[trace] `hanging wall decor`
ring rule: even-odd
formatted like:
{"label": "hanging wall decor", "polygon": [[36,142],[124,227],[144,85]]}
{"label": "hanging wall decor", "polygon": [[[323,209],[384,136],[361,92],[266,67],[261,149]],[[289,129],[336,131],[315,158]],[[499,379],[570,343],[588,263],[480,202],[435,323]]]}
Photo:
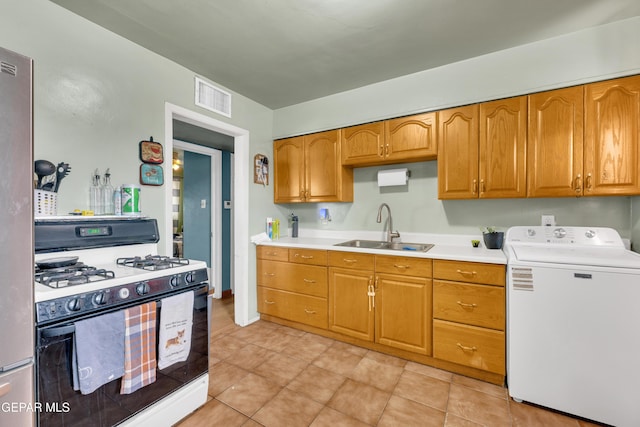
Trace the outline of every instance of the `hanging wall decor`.
{"label": "hanging wall decor", "polygon": [[265,155],[259,154],[254,155],[254,183],[261,184],[265,186],[269,184],[269,168],[268,159]]}
{"label": "hanging wall decor", "polygon": [[148,141],[140,141],[139,146],[140,160],[145,163],[154,164],[163,164],[163,148],[161,144],[153,141],[153,137],[150,137]]}
{"label": "hanging wall decor", "polygon": [[145,185],[149,185],[158,186],[163,185],[164,181],[163,172],[162,166],[149,164],[140,164],[140,183]]}

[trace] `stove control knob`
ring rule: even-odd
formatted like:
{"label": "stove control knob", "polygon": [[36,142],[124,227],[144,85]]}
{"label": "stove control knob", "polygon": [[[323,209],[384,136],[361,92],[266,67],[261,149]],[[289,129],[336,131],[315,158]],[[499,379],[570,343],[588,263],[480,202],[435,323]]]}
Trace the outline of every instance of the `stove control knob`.
{"label": "stove control knob", "polygon": [[94,295],[92,299],[94,304],[97,305],[102,305],[106,304],[107,300],[107,296],[106,296],[105,292],[99,292],[95,294]]}
{"label": "stove control knob", "polygon": [[79,311],[81,308],[80,298],[73,298],[69,300],[68,301],[66,305],[68,310],[71,311]]}
{"label": "stove control knob", "polygon": [[129,289],[125,288],[121,288],[118,292],[118,296],[122,299],[125,299],[129,297],[130,293],[129,294]]}
{"label": "stove control knob", "polygon": [[137,285],[136,286],[136,290],[137,294],[141,296],[144,295],[148,294],[150,290],[148,283],[144,282],[142,282]]}
{"label": "stove control knob", "polygon": [[193,283],[195,279],[193,273],[188,273],[185,275],[185,279],[186,283]]}
{"label": "stove control knob", "polygon": [[171,276],[170,283],[171,287],[176,287],[180,285],[180,277],[178,276],[173,276],[172,278]]}

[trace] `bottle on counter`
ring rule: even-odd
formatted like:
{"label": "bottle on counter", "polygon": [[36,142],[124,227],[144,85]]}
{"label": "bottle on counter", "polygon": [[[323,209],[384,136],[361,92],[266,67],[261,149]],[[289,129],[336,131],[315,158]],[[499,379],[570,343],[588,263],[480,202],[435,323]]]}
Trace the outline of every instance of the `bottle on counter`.
{"label": "bottle on counter", "polygon": [[292,216],[292,233],[291,237],[297,238],[298,236],[298,216]]}
{"label": "bottle on counter", "polygon": [[103,203],[103,210],[102,214],[107,215],[114,215],[115,213],[114,196],[113,198],[114,189],[110,181],[110,169],[106,169],[104,177],[104,182],[101,191],[101,195]]}
{"label": "bottle on counter", "polygon": [[119,185],[115,190],[113,194],[114,212],[114,214],[119,216],[122,215],[122,192],[121,194],[122,189]]}
{"label": "bottle on counter", "polygon": [[100,181],[100,176],[97,168],[92,177],[92,184],[90,188],[90,197],[89,210],[93,211],[94,215],[98,215],[102,214],[102,199]]}

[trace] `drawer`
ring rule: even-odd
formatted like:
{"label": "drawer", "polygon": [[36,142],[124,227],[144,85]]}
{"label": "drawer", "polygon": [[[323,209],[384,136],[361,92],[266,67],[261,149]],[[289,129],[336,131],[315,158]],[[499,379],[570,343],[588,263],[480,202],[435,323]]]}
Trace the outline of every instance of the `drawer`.
{"label": "drawer", "polygon": [[327,283],[327,267],[299,264],[295,264],[287,262],[265,260],[259,259],[257,262],[257,282],[258,286],[263,286],[326,298],[328,286]]}
{"label": "drawer", "polygon": [[438,279],[487,284],[501,286],[505,286],[505,281],[506,273],[505,266],[500,264],[488,264],[469,262],[441,260],[434,260],[433,265],[433,277]]}
{"label": "drawer", "polygon": [[433,356],[436,358],[479,369],[505,375],[505,332],[438,320],[433,320]]}
{"label": "drawer", "polygon": [[495,329],[505,330],[505,289],[502,287],[471,284],[434,280],[433,285],[433,314],[435,318]]}
{"label": "drawer", "polygon": [[371,254],[335,251],[329,251],[328,256],[330,266],[373,271],[374,267],[375,256]]}
{"label": "drawer", "polygon": [[261,313],[325,329],[327,329],[327,299],[303,295],[295,293],[258,286],[258,311]]}
{"label": "drawer", "polygon": [[375,271],[379,272],[396,274],[419,277],[432,277],[432,260],[430,259],[409,257],[389,256],[375,256]]}
{"label": "drawer", "polygon": [[288,261],[289,248],[279,247],[272,246],[258,245],[256,249],[258,259],[268,259],[282,261]]}
{"label": "drawer", "polygon": [[327,266],[327,250],[319,250],[299,248],[289,248],[289,262],[305,264]]}

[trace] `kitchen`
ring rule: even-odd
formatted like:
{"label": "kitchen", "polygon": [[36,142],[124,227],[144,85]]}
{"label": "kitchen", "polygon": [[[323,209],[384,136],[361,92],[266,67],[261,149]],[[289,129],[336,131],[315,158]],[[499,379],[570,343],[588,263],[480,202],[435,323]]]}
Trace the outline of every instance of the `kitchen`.
{"label": "kitchen", "polygon": [[[138,142],[152,135],[168,147],[170,140],[165,129],[165,102],[180,106],[250,132],[250,147],[243,165],[245,169],[255,153],[271,154],[273,139],[446,107],[636,73],[640,68],[640,59],[634,41],[638,39],[638,17],[585,30],[571,35],[493,54],[298,105],[272,110],[233,91],[233,117],[228,119],[199,110],[193,104],[193,72],[124,39],[48,1],[6,1],[0,27],[2,46],[34,58],[34,157],[69,162],[74,170],[65,180],[60,195],[59,212],[85,207],[91,172],[97,167],[111,167],[113,181],[119,183],[138,182]],[[640,240],[640,202],[638,197],[613,197],[455,201],[440,202],[437,198],[437,164],[433,161],[409,165],[413,176],[406,193],[379,193],[374,177],[379,167],[358,169],[354,178],[355,203],[322,205],[330,210],[332,221],[325,225],[318,222],[315,205],[278,206],[273,204],[272,188],[246,184],[245,244],[249,236],[261,232],[265,216],[279,216],[283,221],[292,210],[301,218],[301,228],[380,231],[373,212],[383,200],[393,208],[396,227],[402,232],[469,234],[479,234],[478,227],[484,225],[504,226],[538,224],[541,213],[552,213],[561,224],[610,226],[632,241]],[[255,253],[248,243],[240,257],[245,264],[238,267],[246,272],[244,315],[236,317],[242,325],[257,318],[255,280]],[[143,211],[158,219],[160,225],[168,221],[164,188],[143,187]],[[460,82],[449,77],[463,74],[468,76]],[[383,97],[385,102],[369,102]]]}

